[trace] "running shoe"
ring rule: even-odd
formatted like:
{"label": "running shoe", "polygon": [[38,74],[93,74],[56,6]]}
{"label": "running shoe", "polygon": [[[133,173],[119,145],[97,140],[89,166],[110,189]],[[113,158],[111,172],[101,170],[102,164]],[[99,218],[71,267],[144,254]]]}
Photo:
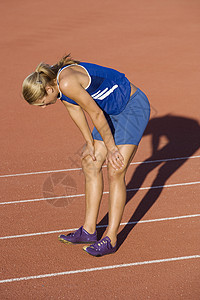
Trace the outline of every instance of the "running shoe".
{"label": "running shoe", "polygon": [[85,244],[95,242],[97,241],[97,235],[96,231],[92,234],[88,233],[82,226],[77,230],[74,232],[67,235],[63,235],[63,234],[58,236],[58,238],[61,242],[73,244]]}
{"label": "running shoe", "polygon": [[109,237],[107,235],[106,237],[89,246],[84,246],[83,249],[85,251],[89,254],[93,256],[101,256],[114,253],[117,249],[117,242],[116,245],[114,247],[111,245],[111,241]]}

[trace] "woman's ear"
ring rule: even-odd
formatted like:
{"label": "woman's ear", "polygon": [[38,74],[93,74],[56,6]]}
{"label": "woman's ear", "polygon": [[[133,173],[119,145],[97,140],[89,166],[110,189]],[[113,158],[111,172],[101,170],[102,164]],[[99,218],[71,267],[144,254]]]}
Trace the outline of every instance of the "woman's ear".
{"label": "woman's ear", "polygon": [[52,94],[54,92],[54,88],[50,86],[46,86],[46,88],[45,88],[48,95]]}

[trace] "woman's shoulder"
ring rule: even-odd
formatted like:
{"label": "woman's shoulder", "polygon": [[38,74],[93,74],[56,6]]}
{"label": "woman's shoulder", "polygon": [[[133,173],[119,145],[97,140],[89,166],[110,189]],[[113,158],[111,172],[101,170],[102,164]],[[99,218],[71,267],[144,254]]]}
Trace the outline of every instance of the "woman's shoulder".
{"label": "woman's shoulder", "polygon": [[74,85],[78,84],[84,87],[88,85],[88,82],[89,80],[87,72],[83,69],[81,65],[75,64],[77,65],[71,65],[64,68],[60,74],[58,79],[59,81],[59,85],[61,86]]}
{"label": "woman's shoulder", "polygon": [[60,88],[73,84],[77,81],[78,81],[77,75],[75,71],[69,67],[65,69],[64,68],[60,74],[58,80],[59,80],[59,84]]}

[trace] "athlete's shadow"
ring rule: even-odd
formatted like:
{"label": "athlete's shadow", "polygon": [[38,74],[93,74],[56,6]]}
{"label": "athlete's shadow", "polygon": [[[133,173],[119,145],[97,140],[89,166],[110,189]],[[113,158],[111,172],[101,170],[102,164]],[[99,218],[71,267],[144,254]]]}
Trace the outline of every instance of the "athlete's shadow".
{"label": "athlete's shadow", "polygon": [[[152,143],[152,155],[148,158],[136,168],[132,177],[127,186],[127,190],[132,189],[136,189],[135,191],[127,193],[127,199],[126,204],[130,201],[137,192],[137,189],[141,187],[146,177],[152,170],[161,165],[157,174],[152,183],[151,187],[147,192],[132,215],[128,222],[118,235],[118,248],[120,247],[131,231],[144,216],[153,205],[159,197],[168,178],[180,168],[187,160],[191,156],[200,148],[200,126],[196,120],[178,116],[171,115],[167,115],[163,117],[156,117],[150,120],[146,129],[144,135],[151,135]],[[99,227],[98,232],[98,237],[101,237],[106,229],[106,225],[108,224],[108,214],[106,214],[102,220],[98,224]],[[164,159],[169,159],[172,158],[180,158],[176,160],[170,160],[163,162]],[[164,137],[166,142],[163,145],[160,137]],[[151,163],[149,162],[157,160],[157,162]],[[160,186],[160,188],[152,188],[156,186]]]}

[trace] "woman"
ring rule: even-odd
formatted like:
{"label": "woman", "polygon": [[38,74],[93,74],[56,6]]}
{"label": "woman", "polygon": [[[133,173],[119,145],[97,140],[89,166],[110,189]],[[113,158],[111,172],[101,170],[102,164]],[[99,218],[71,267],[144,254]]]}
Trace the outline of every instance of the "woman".
{"label": "woman", "polygon": [[[125,75],[115,70],[93,64],[74,61],[69,54],[61,59],[58,63],[52,66],[42,63],[37,67],[35,72],[29,75],[23,82],[23,96],[30,104],[39,106],[44,108],[60,99],[68,111],[71,117],[80,130],[86,142],[82,155],[82,166],[85,177],[85,200],[86,204],[85,221],[82,227],[73,233],[66,235],[60,235],[58,239],[63,242],[76,244],[83,243],[92,245],[82,248],[88,253],[94,256],[100,256],[113,253],[117,250],[117,234],[126,201],[126,196],[125,175],[128,167],[136,152],[139,143],[149,119],[150,113],[150,108],[148,100],[144,93],[139,89],[129,82]],[[101,200],[103,192],[103,187],[102,166],[106,160],[108,168],[109,188],[109,222],[106,236],[97,242],[96,224]],[[88,113],[95,127],[91,134],[84,112]]]}

